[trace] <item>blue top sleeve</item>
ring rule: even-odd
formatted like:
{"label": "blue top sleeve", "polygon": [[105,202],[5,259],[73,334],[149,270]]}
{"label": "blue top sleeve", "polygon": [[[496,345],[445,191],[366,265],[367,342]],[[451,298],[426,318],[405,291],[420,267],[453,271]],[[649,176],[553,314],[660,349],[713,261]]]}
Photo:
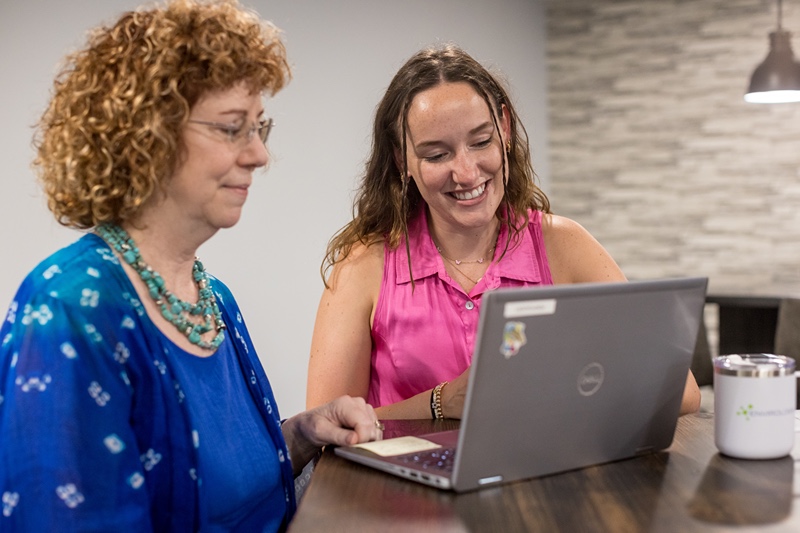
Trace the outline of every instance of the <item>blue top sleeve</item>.
{"label": "blue top sleeve", "polygon": [[[0,487],[3,503],[3,518],[18,526],[19,531],[74,530],[91,525],[102,530],[104,524],[140,531],[152,530],[142,456],[130,422],[133,395],[122,354],[127,349],[121,339],[111,333],[120,329],[108,322],[117,313],[110,313],[108,285],[98,271],[89,270],[58,254],[32,272],[19,289],[0,332],[0,389],[2,396],[0,407]],[[68,280],[62,272],[78,269],[82,272]]]}

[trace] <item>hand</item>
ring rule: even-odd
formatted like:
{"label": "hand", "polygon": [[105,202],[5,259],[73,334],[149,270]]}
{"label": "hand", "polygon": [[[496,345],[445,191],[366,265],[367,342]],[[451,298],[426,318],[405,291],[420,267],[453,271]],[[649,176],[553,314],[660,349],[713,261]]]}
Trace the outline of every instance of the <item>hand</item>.
{"label": "hand", "polygon": [[680,416],[687,414],[695,413],[699,411],[701,403],[701,393],[691,369],[690,369],[688,373],[680,409]]}
{"label": "hand", "polygon": [[331,402],[301,413],[285,421],[281,427],[296,471],[302,468],[322,446],[329,444],[340,445],[348,445],[382,439],[382,426],[378,420],[373,408],[364,399],[347,396],[341,396]]}
{"label": "hand", "polygon": [[443,414],[445,418],[461,419],[463,412],[470,372],[470,366],[463,373],[453,380],[448,383],[442,390],[441,396],[442,402]]}

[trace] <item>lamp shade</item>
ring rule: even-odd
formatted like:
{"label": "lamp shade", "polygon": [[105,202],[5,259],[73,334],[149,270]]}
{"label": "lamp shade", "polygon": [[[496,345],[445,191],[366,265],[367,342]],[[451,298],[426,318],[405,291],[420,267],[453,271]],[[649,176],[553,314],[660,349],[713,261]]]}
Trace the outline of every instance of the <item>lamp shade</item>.
{"label": "lamp shade", "polygon": [[755,70],[751,78],[745,101],[753,103],[772,103],[795,102],[800,101],[800,64],[795,61],[790,42],[791,33],[779,29],[770,33],[770,50],[766,58]]}

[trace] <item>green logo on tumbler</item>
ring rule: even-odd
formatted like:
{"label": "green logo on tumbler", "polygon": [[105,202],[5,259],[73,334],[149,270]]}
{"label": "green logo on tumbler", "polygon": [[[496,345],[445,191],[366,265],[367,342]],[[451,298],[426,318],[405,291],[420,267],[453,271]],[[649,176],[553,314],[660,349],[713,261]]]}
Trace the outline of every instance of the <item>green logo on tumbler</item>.
{"label": "green logo on tumbler", "polygon": [[754,409],[753,404],[747,404],[746,406],[740,407],[736,414],[738,416],[744,416],[746,421],[750,421],[752,419],[756,419],[764,417],[793,417],[795,412],[795,406],[793,402],[790,407],[773,409]]}
{"label": "green logo on tumbler", "polygon": [[736,412],[737,416],[744,416],[747,421],[751,420],[750,419],[750,414],[752,413],[753,409],[753,408],[752,404],[748,404],[747,407],[740,407],[740,409]]}

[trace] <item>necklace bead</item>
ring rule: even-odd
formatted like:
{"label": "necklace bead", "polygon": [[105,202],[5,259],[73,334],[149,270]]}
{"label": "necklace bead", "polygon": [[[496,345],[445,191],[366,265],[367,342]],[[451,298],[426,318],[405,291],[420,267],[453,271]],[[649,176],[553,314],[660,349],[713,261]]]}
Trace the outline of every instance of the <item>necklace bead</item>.
{"label": "necklace bead", "polygon": [[[133,268],[145,284],[152,299],[159,306],[162,316],[171,323],[192,343],[202,348],[214,351],[223,343],[226,326],[223,320],[213,292],[209,287],[209,280],[201,261],[196,258],[193,267],[193,279],[198,289],[198,301],[193,304],[182,300],[168,290],[161,275],[144,262],[136,245],[128,233],[118,225],[104,224],[96,228],[97,234],[122,256],[123,260]],[[202,335],[213,330],[217,332],[212,341],[208,342],[202,339]],[[188,320],[189,316],[203,316],[203,321],[198,323]]]}

